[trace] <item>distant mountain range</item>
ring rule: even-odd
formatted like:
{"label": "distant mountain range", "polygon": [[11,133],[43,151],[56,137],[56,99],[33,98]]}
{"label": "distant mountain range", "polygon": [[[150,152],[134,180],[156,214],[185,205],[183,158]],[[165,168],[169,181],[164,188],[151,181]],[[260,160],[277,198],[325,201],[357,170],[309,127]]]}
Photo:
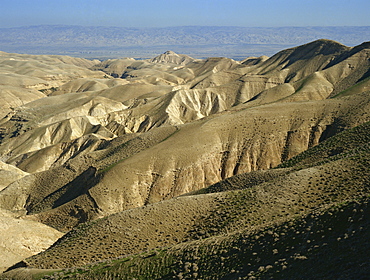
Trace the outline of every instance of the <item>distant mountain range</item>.
{"label": "distant mountain range", "polygon": [[168,50],[172,50],[178,53],[185,53],[195,57],[224,56],[243,59],[249,56],[271,55],[282,49],[322,38],[334,40],[349,46],[353,46],[370,39],[370,26],[354,27],[260,27],[190,26],[159,28],[134,28],[55,25],[41,25],[12,28],[0,28],[0,50],[8,52],[39,54],[62,54],[90,58],[115,58],[119,56],[126,56],[140,58],[148,58]]}

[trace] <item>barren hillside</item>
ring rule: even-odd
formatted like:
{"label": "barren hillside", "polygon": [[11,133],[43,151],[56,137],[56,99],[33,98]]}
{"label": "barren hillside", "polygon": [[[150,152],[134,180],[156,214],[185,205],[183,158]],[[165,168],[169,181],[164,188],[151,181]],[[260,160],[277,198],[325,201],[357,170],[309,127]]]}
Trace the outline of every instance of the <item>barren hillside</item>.
{"label": "barren hillside", "polygon": [[[345,234],[354,238],[354,244],[344,241],[343,246],[353,246],[365,238],[359,229],[368,227],[366,216],[349,232],[335,221],[349,211],[367,211],[368,189],[368,130],[370,118],[370,42],[350,48],[335,41],[321,40],[284,50],[271,57],[250,58],[240,61],[222,57],[196,59],[169,51],[149,60],[115,59],[100,62],[60,56],[36,56],[1,53],[0,74],[4,89],[1,93],[6,101],[0,123],[0,149],[1,163],[0,208],[6,213],[13,213],[12,219],[48,226],[66,234],[46,251],[20,262],[9,271],[3,277],[32,277],[33,273],[47,274],[52,272],[31,269],[64,269],[80,266],[89,266],[81,270],[66,270],[51,277],[128,277],[148,279],[183,279],[230,279],[234,277],[289,278],[299,273],[299,261],[303,255],[311,264],[318,256],[310,252],[327,244],[331,248],[333,240]],[[319,229],[331,222],[335,232],[322,233],[325,238],[318,240],[314,232],[317,247],[290,245],[287,239],[279,239],[284,233],[310,244],[314,237],[301,236],[292,229],[308,224]],[[3,238],[1,242],[7,250],[19,250],[20,245],[8,242]],[[324,277],[329,272],[315,270],[314,275]],[[261,238],[263,245],[259,247],[250,240]],[[278,235],[273,243],[268,235],[270,231]],[[218,269],[210,270],[210,263],[217,264]],[[323,258],[330,252],[323,248]],[[25,254],[13,263],[29,256]]]}

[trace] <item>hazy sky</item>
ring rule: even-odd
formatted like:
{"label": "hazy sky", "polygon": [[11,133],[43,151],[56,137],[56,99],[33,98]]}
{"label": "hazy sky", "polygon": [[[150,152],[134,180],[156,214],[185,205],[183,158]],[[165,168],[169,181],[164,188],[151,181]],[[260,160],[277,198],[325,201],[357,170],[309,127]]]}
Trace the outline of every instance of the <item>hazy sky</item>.
{"label": "hazy sky", "polygon": [[52,24],[107,26],[134,27],[160,27],[194,25],[223,26],[268,27],[283,26],[370,26],[370,0],[255,0],[251,1],[245,0],[133,0],[129,1],[119,0],[0,0],[0,27],[14,27],[31,25]]}

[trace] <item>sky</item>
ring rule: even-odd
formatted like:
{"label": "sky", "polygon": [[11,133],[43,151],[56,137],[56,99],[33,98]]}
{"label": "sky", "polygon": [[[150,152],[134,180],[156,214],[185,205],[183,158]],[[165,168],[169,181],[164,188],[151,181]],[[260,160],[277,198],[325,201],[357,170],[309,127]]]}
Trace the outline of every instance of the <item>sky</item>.
{"label": "sky", "polygon": [[159,27],[182,26],[228,26],[261,27],[301,26],[370,26],[370,0],[255,0],[251,1],[247,0],[133,0],[129,1],[121,0],[0,0],[0,28],[36,25],[60,25],[106,26],[129,27]]}

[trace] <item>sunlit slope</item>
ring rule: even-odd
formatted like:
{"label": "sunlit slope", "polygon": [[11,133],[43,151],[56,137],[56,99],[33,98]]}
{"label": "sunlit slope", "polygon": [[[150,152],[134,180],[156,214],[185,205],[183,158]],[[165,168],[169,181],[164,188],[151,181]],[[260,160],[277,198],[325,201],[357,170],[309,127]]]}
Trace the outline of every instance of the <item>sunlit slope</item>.
{"label": "sunlit slope", "polygon": [[0,110],[0,118],[4,117],[7,113],[24,104],[43,97],[50,91],[73,79],[81,77],[101,78],[105,77],[103,73],[89,70],[88,68],[92,66],[98,62],[89,60],[64,56],[40,55],[39,56],[19,54],[13,54],[0,52],[0,85],[2,102]]}
{"label": "sunlit slope", "polygon": [[0,272],[2,272],[15,263],[19,262],[23,259],[38,253],[46,249],[54,243],[59,238],[64,234],[56,230],[38,222],[21,219],[19,217],[22,213],[14,213],[0,209]]}

